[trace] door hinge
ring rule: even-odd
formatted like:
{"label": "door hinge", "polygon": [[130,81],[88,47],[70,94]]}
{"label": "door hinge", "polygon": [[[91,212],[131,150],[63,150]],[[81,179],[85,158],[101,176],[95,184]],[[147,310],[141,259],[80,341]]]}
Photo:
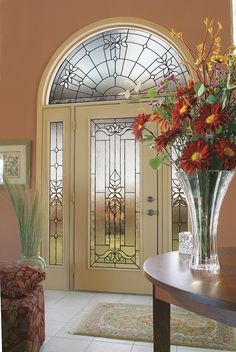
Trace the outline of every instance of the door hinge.
{"label": "door hinge", "polygon": [[75,273],[75,264],[72,264],[72,272],[74,276]]}

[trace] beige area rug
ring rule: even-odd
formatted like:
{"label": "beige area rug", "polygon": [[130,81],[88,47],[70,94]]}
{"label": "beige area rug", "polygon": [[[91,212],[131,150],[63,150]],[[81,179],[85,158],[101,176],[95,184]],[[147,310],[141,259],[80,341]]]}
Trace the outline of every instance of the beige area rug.
{"label": "beige area rug", "polygon": [[[152,342],[153,338],[152,329],[152,307],[147,305],[127,304],[101,303],[92,309],[92,310],[81,323],[70,331],[71,334],[87,335],[91,336],[140,341]],[[227,326],[180,308],[172,306],[171,311],[171,344],[176,345],[233,351],[236,351],[236,347],[234,329]]]}

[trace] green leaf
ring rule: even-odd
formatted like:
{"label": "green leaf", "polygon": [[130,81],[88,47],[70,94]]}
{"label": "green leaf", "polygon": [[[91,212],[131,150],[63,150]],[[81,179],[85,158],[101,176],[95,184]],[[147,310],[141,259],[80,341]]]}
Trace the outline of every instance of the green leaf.
{"label": "green leaf", "polygon": [[211,94],[212,95],[209,95],[207,99],[207,103],[212,104],[213,104],[217,103],[217,99],[215,95]]}
{"label": "green leaf", "polygon": [[228,127],[229,132],[231,132],[236,133],[236,124],[235,123],[231,123]]}
{"label": "green leaf", "polygon": [[223,110],[225,108],[227,101],[227,96],[226,94],[223,100],[222,107]]}
{"label": "green leaf", "polygon": [[205,87],[201,82],[197,82],[194,86],[194,90],[195,92],[199,97],[204,93],[206,88]]}
{"label": "green leaf", "polygon": [[196,84],[195,82],[194,89],[195,93],[198,93],[199,87],[203,84],[201,82],[197,82]]}
{"label": "green leaf", "polygon": [[153,140],[154,137],[151,135],[144,135],[143,138],[144,143],[145,141],[149,141]]}
{"label": "green leaf", "polygon": [[161,168],[159,167],[161,167],[163,163],[163,159],[161,157],[157,156],[156,157],[150,160],[149,163],[149,165],[153,168],[151,169],[157,170]]}
{"label": "green leaf", "polygon": [[198,140],[198,136],[194,133],[191,139],[193,141],[194,141]]}
{"label": "green leaf", "polygon": [[149,98],[153,98],[157,97],[157,93],[155,88],[151,88],[153,89],[149,89],[147,94]]}

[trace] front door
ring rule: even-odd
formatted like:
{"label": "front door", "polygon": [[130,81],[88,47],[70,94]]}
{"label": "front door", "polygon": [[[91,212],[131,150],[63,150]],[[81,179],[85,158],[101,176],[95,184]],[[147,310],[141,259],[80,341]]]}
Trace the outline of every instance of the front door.
{"label": "front door", "polygon": [[152,154],[152,151],[135,140],[132,129],[133,118],[139,114],[141,108],[141,104],[117,104],[77,106],[75,112],[76,127],[75,138],[75,257],[74,289],[116,292],[125,292],[144,293],[151,292],[151,286],[145,278],[142,269],[144,259],[157,254],[157,227],[158,223],[157,212],[157,174],[149,166],[148,161]]}

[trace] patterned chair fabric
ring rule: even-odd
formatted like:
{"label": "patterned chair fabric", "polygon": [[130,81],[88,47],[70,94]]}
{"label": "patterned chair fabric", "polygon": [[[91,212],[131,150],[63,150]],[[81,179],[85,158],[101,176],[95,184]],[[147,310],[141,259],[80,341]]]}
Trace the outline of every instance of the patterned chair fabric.
{"label": "patterned chair fabric", "polygon": [[0,272],[1,292],[1,296],[8,298],[19,298],[25,296],[29,292],[33,290],[38,284],[46,278],[46,273],[38,270],[30,266],[23,263],[0,262]]}
{"label": "patterned chair fabric", "polygon": [[13,299],[2,297],[2,303],[1,307],[2,315],[2,328],[3,352],[38,352],[45,339],[45,329],[44,306],[44,288],[38,284],[33,291],[29,292],[23,297]]}

